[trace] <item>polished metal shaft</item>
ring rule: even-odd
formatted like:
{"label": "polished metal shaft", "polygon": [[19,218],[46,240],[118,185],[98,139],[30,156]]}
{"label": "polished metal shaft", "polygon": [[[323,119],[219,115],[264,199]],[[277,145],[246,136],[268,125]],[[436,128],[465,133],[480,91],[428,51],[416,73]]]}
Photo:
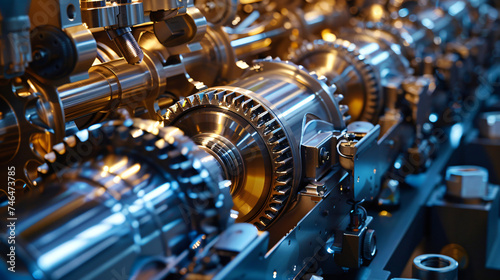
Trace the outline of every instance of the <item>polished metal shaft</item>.
{"label": "polished metal shaft", "polygon": [[139,64],[134,65],[130,65],[123,59],[113,61],[94,66],[89,71],[89,79],[64,85],[58,88],[59,94],[64,111],[66,120],[70,121],[86,115],[125,106],[132,108],[139,107],[145,101],[163,92],[166,85],[166,78],[172,76],[178,75],[183,73],[183,67],[179,64],[164,66],[153,55],[146,55],[144,61]]}

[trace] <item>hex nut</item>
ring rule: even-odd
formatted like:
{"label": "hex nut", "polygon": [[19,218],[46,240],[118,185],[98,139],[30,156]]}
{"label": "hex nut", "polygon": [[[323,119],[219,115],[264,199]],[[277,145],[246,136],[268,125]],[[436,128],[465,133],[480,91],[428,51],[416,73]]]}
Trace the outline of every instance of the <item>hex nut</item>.
{"label": "hex nut", "polygon": [[489,112],[481,114],[480,118],[479,119],[479,129],[482,136],[487,138],[494,139],[500,139],[500,111],[495,111],[497,112]]}
{"label": "hex nut", "polygon": [[481,198],[487,196],[488,192],[488,172],[485,168],[478,166],[465,166],[452,166],[447,168],[446,175],[447,194],[464,199]]}

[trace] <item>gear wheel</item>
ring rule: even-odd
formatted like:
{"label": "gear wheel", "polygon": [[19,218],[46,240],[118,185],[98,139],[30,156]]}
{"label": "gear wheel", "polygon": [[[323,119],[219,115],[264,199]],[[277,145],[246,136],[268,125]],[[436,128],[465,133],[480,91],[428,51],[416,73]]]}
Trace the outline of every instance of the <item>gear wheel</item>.
{"label": "gear wheel", "polygon": [[[284,66],[287,68],[295,68],[303,73],[297,73],[297,75],[308,81],[304,81],[316,91],[321,91],[325,89],[329,92],[334,101],[332,105],[332,109],[338,112],[333,112],[330,120],[336,129],[343,130],[347,122],[351,120],[350,114],[347,114],[349,110],[349,106],[344,104],[339,104],[344,98],[343,94],[335,93],[337,89],[336,85],[329,85],[327,77],[314,71],[308,71],[303,65],[294,63],[293,61],[286,60],[282,61],[279,57],[274,58],[270,56],[254,61],[253,71],[257,72],[261,72],[265,70],[272,70],[278,66]],[[250,76],[254,73],[250,73],[250,74],[246,76]],[[244,74],[242,77],[246,77]]]}
{"label": "gear wheel", "polygon": [[[54,146],[52,151],[44,156],[46,162],[38,167],[39,177],[35,180],[40,187],[39,191],[44,192],[43,182],[55,182],[65,174],[82,171],[77,168],[92,159],[99,159],[105,154],[130,155],[137,158],[137,162],[146,162],[153,166],[159,168],[160,172],[172,177],[179,184],[180,196],[189,207],[193,226],[201,232],[208,234],[219,232],[226,227],[232,203],[228,188],[229,182],[222,179],[220,168],[214,160],[207,160],[207,154],[203,151],[177,128],[169,127],[161,127],[159,122],[136,119],[130,119],[123,121],[111,121],[107,123],[94,125],[71,136],[65,138],[63,142]],[[108,192],[120,200],[120,195],[110,187]],[[89,177],[88,180],[93,180],[97,177]],[[80,174],[74,176],[81,178]]]}
{"label": "gear wheel", "polygon": [[[112,279],[118,271],[126,275],[138,275],[134,279],[148,278],[154,270],[160,272],[183,268],[177,260],[188,260],[196,255],[228,226],[230,210],[232,205],[228,182],[222,179],[221,170],[214,158],[205,153],[178,129],[172,127],[162,128],[158,122],[133,119],[94,125],[67,138],[61,143],[54,146],[53,151],[45,155],[46,162],[38,168],[40,175],[36,180],[39,187],[19,202],[17,227],[19,252],[16,259],[29,275],[36,275],[48,279],[80,279],[85,276],[98,279]],[[8,245],[6,239],[1,237],[0,246]]]}
{"label": "gear wheel", "polygon": [[273,180],[270,186],[270,195],[268,195],[265,205],[260,212],[247,222],[254,223],[260,230],[266,228],[279,213],[289,198],[292,187],[291,183],[293,176],[290,162],[292,158],[290,149],[290,145],[279,120],[265,105],[240,92],[223,88],[216,88],[203,91],[199,93],[192,95],[177,103],[168,110],[164,116],[166,124],[175,125],[177,120],[189,111],[210,106],[220,109],[226,110],[244,118],[255,130],[263,140],[271,158],[272,166],[272,176]]}
{"label": "gear wheel", "polygon": [[[32,189],[33,180],[36,176],[36,167],[43,162],[43,155],[50,150],[52,145],[61,141],[64,136],[65,130],[64,113],[56,91],[48,87],[43,87],[28,75],[27,76],[1,81],[0,86],[2,93],[0,97],[0,118],[4,124],[0,129],[0,137],[2,144],[0,150],[2,166],[15,168],[15,186],[19,194],[24,191]],[[5,172],[0,176],[4,182],[8,182],[7,173]]]}
{"label": "gear wheel", "polygon": [[[299,48],[293,52],[288,56],[290,60],[297,64],[302,65],[307,69],[327,77],[329,83],[337,85],[340,92],[344,97],[344,101],[349,107],[350,116],[354,120],[376,122],[382,107],[382,101],[381,86],[377,75],[372,66],[365,62],[365,58],[357,51],[356,45],[348,41],[338,39],[333,42],[329,42],[321,40],[317,40],[313,42],[306,42]],[[325,56],[335,56],[336,59],[325,60]],[[328,65],[324,63],[332,60],[334,64]],[[361,104],[358,100],[362,100]]]}
{"label": "gear wheel", "polygon": [[[411,40],[412,36],[408,33],[413,30],[407,30],[407,28],[411,28],[410,26],[402,25],[402,27],[396,27],[393,23],[389,22],[359,22],[356,27],[357,32],[361,32],[364,30],[381,31],[385,32],[390,35],[393,40],[400,46],[402,47],[403,56],[410,60],[415,59],[416,55],[415,51],[418,49],[414,41]],[[428,36],[433,36],[428,32]]]}
{"label": "gear wheel", "polygon": [[238,80],[227,86],[212,88],[190,96],[172,106],[164,115],[164,119],[167,124],[178,127],[188,135],[201,147],[211,153],[225,170],[226,178],[232,181],[231,191],[235,208],[239,212],[238,221],[252,223],[262,230],[267,228],[280,216],[295,197],[302,179],[301,135],[305,120],[310,119],[322,120],[330,124],[332,129],[345,129],[345,114],[348,110],[348,106],[339,106],[338,102],[343,96],[334,94],[336,86],[330,87],[323,82],[324,78],[290,62],[269,58],[255,61],[253,66]]}

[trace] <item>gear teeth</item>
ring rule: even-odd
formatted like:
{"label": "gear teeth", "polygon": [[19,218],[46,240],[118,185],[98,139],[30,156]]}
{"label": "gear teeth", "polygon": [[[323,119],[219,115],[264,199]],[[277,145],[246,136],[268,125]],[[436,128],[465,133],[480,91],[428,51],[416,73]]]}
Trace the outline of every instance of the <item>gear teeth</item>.
{"label": "gear teeth", "polygon": [[287,195],[290,191],[291,188],[288,186],[286,185],[280,188],[276,188],[278,189],[274,190],[272,194],[275,195],[283,196]]}
{"label": "gear teeth", "polygon": [[269,136],[272,138],[274,138],[278,135],[279,135],[282,130],[281,127],[279,127],[269,132]]}
{"label": "gear teeth", "polygon": [[259,111],[263,109],[261,105],[259,104],[255,104],[257,105],[252,106],[249,111],[249,114],[253,115],[252,116],[252,120],[258,120],[258,119],[260,115],[256,112]]}
{"label": "gear teeth", "polygon": [[211,104],[210,97],[211,96],[210,93],[205,93],[207,94],[203,94],[203,99],[202,97],[201,104],[203,105],[207,105]]}
{"label": "gear teeth", "polygon": [[270,117],[270,113],[267,110],[262,113],[260,113],[257,117],[257,124],[258,128],[261,128],[265,126],[265,125],[266,120]]}
{"label": "gear teeth", "polygon": [[[271,144],[271,145],[276,146],[281,146],[288,143],[288,139],[284,136],[280,138],[273,141],[274,136],[270,141],[272,141]],[[279,150],[275,147],[273,147],[273,150]]]}
{"label": "gear teeth", "polygon": [[[365,57],[358,52],[356,45],[348,41],[340,39],[338,39],[333,42],[328,42],[321,40],[316,40],[312,42],[304,42],[301,47],[290,53],[288,56],[292,62],[300,64],[300,61],[305,57],[310,56],[316,52],[325,52],[334,51],[338,52],[340,56],[353,65],[360,76],[365,87],[366,99],[366,104],[363,112],[359,119],[373,122],[378,119],[378,115],[381,105],[381,87],[378,81],[374,68],[365,62]],[[333,87],[331,92],[334,92]],[[331,87],[334,86],[332,83]]]}
{"label": "gear teeth", "polygon": [[238,95],[232,99],[232,102],[233,106],[237,108],[237,110],[241,110],[244,111],[244,108],[242,106],[244,99],[245,101],[245,96],[243,95]]}
{"label": "gear teeth", "polygon": [[73,136],[71,136],[64,138],[64,142],[71,148],[75,147],[76,145],[76,137],[72,135]]}
{"label": "gear teeth", "polygon": [[320,79],[319,78],[316,72],[315,71],[311,71],[310,73],[309,71],[309,75],[316,79]]}
{"label": "gear teeth", "polygon": [[279,208],[274,206],[272,206],[269,208],[271,212],[276,213],[279,211]]}
{"label": "gear teeth", "polygon": [[66,152],[66,148],[64,143],[61,143],[54,145],[53,148],[54,151],[61,155],[62,154],[64,154]]}
{"label": "gear teeth", "polygon": [[270,211],[268,213],[266,210],[266,214],[265,214],[268,219],[271,220],[275,218],[276,217],[276,213],[274,213]]}
{"label": "gear teeth", "polygon": [[278,180],[277,183],[278,181],[278,186],[284,186],[289,184],[290,182],[291,184],[292,179],[290,178],[286,178],[283,180]]}
{"label": "gear teeth", "polygon": [[193,94],[193,99],[191,103],[195,106],[197,106],[201,105],[203,96],[198,95],[200,94],[195,94],[194,96]]}
{"label": "gear teeth", "polygon": [[[198,98],[202,102],[197,102],[179,101],[168,109],[164,116],[164,121],[167,125],[175,122],[176,119],[187,110],[198,106],[205,105],[220,106],[228,109],[240,115],[255,125],[262,137],[266,142],[273,161],[274,180],[271,186],[271,192],[273,195],[268,199],[268,203],[256,217],[249,222],[261,229],[265,229],[280,213],[283,204],[287,201],[291,188],[293,169],[290,144],[278,120],[259,102],[250,97],[238,92],[225,89],[209,89],[199,93],[195,97],[191,96],[184,99],[187,100]],[[269,57],[261,61],[274,61]],[[159,143],[157,141],[154,146],[159,147]],[[275,213],[271,216],[269,213]],[[182,110],[177,108],[182,107]]]}
{"label": "gear teeth", "polygon": [[38,172],[42,174],[46,174],[48,173],[50,169],[47,163],[44,163],[38,167],[37,170]]}
{"label": "gear teeth", "polygon": [[183,111],[183,107],[181,102],[175,104],[177,105],[172,109],[174,109],[174,113],[179,113]]}
{"label": "gear teeth", "polygon": [[339,107],[341,114],[341,115],[345,115],[348,111],[348,109],[349,109],[347,105],[341,104],[340,103]]}
{"label": "gear teeth", "polygon": [[279,196],[273,196],[272,201],[272,203],[277,204],[283,204],[284,200],[283,201],[283,197]]}
{"label": "gear teeth", "polygon": [[252,99],[248,99],[244,101],[241,104],[241,106],[243,110],[246,113],[244,114],[248,114],[249,108],[250,110],[253,104],[253,100]]}
{"label": "gear teeth", "polygon": [[182,107],[183,109],[185,108],[189,108],[193,107],[193,102],[192,104],[191,98],[185,98],[184,101],[184,103]]}
{"label": "gear teeth", "polygon": [[344,98],[345,97],[341,94],[335,94],[334,96],[335,100],[337,103],[337,104],[341,102]]}
{"label": "gear teeth", "polygon": [[270,136],[270,133],[272,133],[273,127],[274,127],[279,124],[278,123],[277,120],[273,117],[269,116],[271,117],[271,119],[264,123],[264,129],[263,134],[266,136]]}
{"label": "gear teeth", "polygon": [[[285,146],[284,148],[278,151],[277,152],[278,155],[282,155],[287,153],[291,151],[291,148],[289,146]],[[279,158],[275,158],[275,160],[281,159],[281,157],[277,157]]]}
{"label": "gear teeth", "polygon": [[281,63],[296,66],[299,70],[303,71],[307,71],[306,70],[303,66],[299,65],[296,64],[291,61],[287,60],[283,61],[279,57],[273,58],[269,56],[263,59],[258,59],[253,61],[254,64],[252,68],[255,71],[261,71],[266,68],[266,63],[272,62],[273,63]]}
{"label": "gear teeth", "polygon": [[232,99],[236,96],[235,92],[230,92],[228,93],[227,94],[223,96],[223,100],[222,103],[227,104],[229,106],[231,106],[233,103]]}
{"label": "gear teeth", "polygon": [[282,166],[290,165],[288,164],[292,163],[292,158],[287,158],[281,161],[278,161],[277,164],[278,169],[284,167]]}
{"label": "gear teeth", "polygon": [[220,92],[215,92],[214,95],[214,102],[211,104],[217,105],[221,105],[224,101],[225,92],[223,91],[218,91]]}
{"label": "gear teeth", "polygon": [[[196,145],[177,128],[159,128],[154,121],[134,120],[129,119],[125,121],[112,121],[106,124],[93,126],[85,130],[78,132],[76,136],[65,137],[64,142],[55,145],[54,150],[46,155],[45,162],[36,168],[39,174],[34,183],[38,184],[48,177],[61,175],[61,170],[72,170],[74,164],[86,162],[90,159],[94,159],[96,154],[107,153],[111,149],[129,151],[151,161],[154,166],[160,168],[171,176],[178,184],[175,191],[179,193],[179,203],[185,203],[194,210],[191,217],[192,227],[202,234],[217,233],[224,228],[226,221],[223,215],[216,215],[222,212],[216,208],[224,207],[223,202],[227,200],[224,195],[215,176],[203,176],[202,173],[208,171],[199,162],[198,154],[192,149],[198,149]],[[78,154],[78,161],[68,166],[66,155],[72,155],[72,153]],[[87,155],[79,154],[81,145],[92,148],[93,152]],[[193,194],[197,197],[196,201],[188,196],[188,194]],[[134,140],[130,141],[131,136]]]}
{"label": "gear teeth", "polygon": [[278,170],[276,173],[278,176],[279,174],[278,181],[283,181],[287,179],[285,177],[293,172],[293,168],[291,166],[290,168],[282,170]]}
{"label": "gear teeth", "polygon": [[44,155],[44,159],[49,162],[52,163],[54,163],[55,162],[57,158],[56,154],[52,151],[53,152],[50,152]]}

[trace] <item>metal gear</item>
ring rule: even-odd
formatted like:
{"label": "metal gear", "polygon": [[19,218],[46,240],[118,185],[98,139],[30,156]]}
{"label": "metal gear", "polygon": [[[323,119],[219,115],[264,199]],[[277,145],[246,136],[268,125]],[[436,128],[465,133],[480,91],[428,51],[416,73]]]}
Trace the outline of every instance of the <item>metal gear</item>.
{"label": "metal gear", "polygon": [[[265,105],[249,97],[242,92],[234,91],[222,88],[212,88],[190,96],[178,102],[168,110],[164,116],[167,124],[175,125],[177,120],[181,118],[183,114],[198,107],[200,108],[212,106],[226,110],[244,118],[246,122],[252,126],[264,142],[271,159],[273,173],[272,176],[273,180],[270,187],[270,192],[263,208],[258,214],[249,221],[261,229],[269,225],[271,221],[275,218],[282,208],[289,197],[291,189],[292,171],[289,163],[292,158],[290,150],[290,145],[279,120]],[[234,187],[232,191],[233,195],[237,192],[238,187]]]}
{"label": "metal gear", "polygon": [[[138,119],[128,119],[124,121],[118,120],[102,124],[96,124],[69,137],[64,138],[62,142],[54,146],[52,151],[44,155],[45,163],[41,165],[37,169],[40,175],[36,180],[39,186],[43,180],[50,176],[49,181],[55,181],[65,172],[75,173],[85,161],[102,157],[103,154],[111,153],[136,156],[142,161],[147,162],[173,177],[179,184],[180,191],[184,193],[185,201],[190,207],[194,226],[209,234],[214,231],[213,225],[217,224],[225,227],[229,216],[230,210],[221,212],[219,208],[232,205],[230,194],[224,194],[229,182],[222,180],[220,168],[214,159],[206,158],[207,154],[203,151],[177,128],[171,127],[161,127],[160,122]],[[217,218],[216,222],[208,220]],[[43,186],[38,189],[43,192]]]}
{"label": "metal gear", "polygon": [[[269,57],[263,60],[256,61],[254,66],[238,81],[228,86],[212,88],[190,96],[172,106],[164,115],[165,124],[179,127],[201,147],[214,155],[225,169],[226,178],[232,181],[231,192],[236,209],[239,213],[238,221],[252,223],[260,229],[266,229],[281,214],[289,201],[293,200],[301,180],[300,139],[303,118],[296,114],[313,114],[330,122],[338,129],[345,127],[344,115],[348,107],[337,105],[342,96],[333,94],[335,87],[328,87],[317,74],[305,71],[304,67]],[[273,103],[285,97],[290,99],[290,103],[283,107]],[[298,107],[292,105],[301,103],[300,113],[296,111]]]}
{"label": "metal gear", "polygon": [[[410,33],[412,27],[404,24],[400,27],[396,27],[393,22],[358,22],[355,28],[359,33],[363,30],[383,31],[390,35],[398,45],[402,47],[402,52],[405,57],[409,60],[414,59],[416,55],[415,51],[418,50],[416,43],[411,39],[412,37]],[[427,35],[430,36],[430,34]]]}
{"label": "metal gear", "polygon": [[[312,42],[306,42],[299,48],[290,54],[288,58],[295,63],[303,66],[310,71],[314,71],[318,74],[327,77],[328,84],[335,84],[340,92],[344,97],[344,101],[349,107],[349,114],[353,120],[376,122],[382,107],[382,102],[381,87],[378,76],[371,65],[365,62],[365,58],[359,54],[356,45],[348,41],[337,39],[333,42],[329,42],[321,40],[316,40]],[[334,56],[335,59],[325,59],[324,55],[329,56]],[[325,65],[328,61],[332,63],[328,65]]]}
{"label": "metal gear", "polygon": [[[16,171],[16,190],[31,189],[33,184],[32,180],[36,177],[36,167],[42,163],[44,154],[50,151],[52,145],[62,140],[65,132],[64,116],[59,98],[55,90],[41,86],[28,76],[4,80],[0,86],[3,93],[0,97],[0,115],[4,125],[0,127],[1,151],[1,161],[3,166],[14,166]],[[2,179],[7,182],[7,174],[3,172]]]}
{"label": "metal gear", "polygon": [[45,155],[46,162],[38,168],[41,176],[36,179],[39,187],[19,203],[17,227],[19,249],[18,260],[29,274],[41,275],[35,278],[58,279],[81,279],[89,275],[89,268],[93,268],[91,278],[110,279],[119,271],[129,275],[135,275],[134,279],[143,279],[153,268],[160,272],[175,270],[180,260],[188,260],[194,256],[229,225],[229,216],[232,203],[228,183],[222,179],[220,168],[215,160],[200,149],[177,128],[160,126],[159,122],[134,119],[127,119],[94,125],[71,136],[53,147],[53,151]]}

